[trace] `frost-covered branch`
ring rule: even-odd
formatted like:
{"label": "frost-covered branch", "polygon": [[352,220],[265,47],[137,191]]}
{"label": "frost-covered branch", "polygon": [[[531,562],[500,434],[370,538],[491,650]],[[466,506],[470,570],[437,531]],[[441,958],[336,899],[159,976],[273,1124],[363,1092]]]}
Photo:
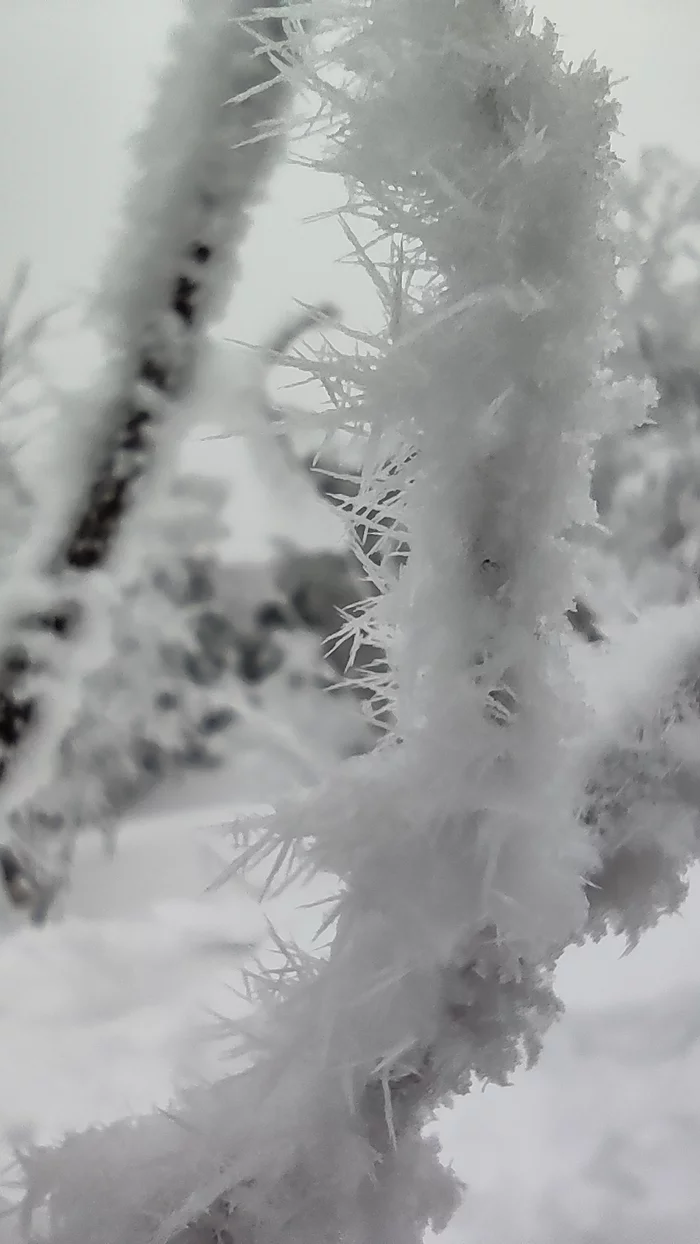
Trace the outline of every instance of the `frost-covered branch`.
{"label": "frost-covered branch", "polygon": [[[380,233],[400,232],[419,242],[438,281],[424,307],[381,356],[357,362],[357,421],[372,422],[372,441],[357,504],[383,507],[389,485],[412,551],[399,580],[374,568],[380,595],[365,621],[386,641],[392,669],[383,687],[395,710],[396,734],[372,755],[352,762],[318,793],[282,808],[258,833],[248,858],[335,874],[341,882],[330,952],[316,961],[291,957],[288,973],[261,978],[257,1008],[240,1041],[246,1069],[208,1091],[193,1094],[177,1119],[115,1129],[37,1161],[36,1176],[49,1191],[51,1244],[143,1244],[151,1239],[262,1244],[418,1243],[427,1223],[445,1223],[458,1190],[420,1130],[437,1104],[482,1078],[502,1083],[523,1057],[533,1057],[557,1008],[548,965],[587,919],[583,879],[599,862],[580,818],[579,712],[560,646],[561,618],[572,597],[569,551],[558,534],[585,512],[587,488],[578,458],[604,394],[593,380],[607,340],[607,306],[614,300],[615,264],[609,225],[610,133],[616,114],[605,74],[589,63],[576,72],[563,65],[550,27],[538,36],[521,6],[485,0],[360,0],[342,6],[347,22],[334,44],[334,69],[325,91],[336,120],[331,168],[349,179],[355,211],[374,218]],[[100,1155],[96,1182],[75,1163],[91,1145]]]}
{"label": "frost-covered branch", "polygon": [[137,181],[125,214],[122,234],[109,258],[95,312],[105,328],[112,356],[102,384],[62,410],[57,435],[56,485],[17,560],[15,581],[6,589],[1,618],[4,650],[0,680],[0,777],[4,780],[7,815],[21,807],[23,848],[31,850],[31,824],[51,808],[56,748],[74,713],[81,679],[98,661],[112,594],[117,593],[112,556],[133,508],[154,484],[154,473],[165,474],[183,432],[182,415],[196,369],[203,328],[223,307],[236,269],[238,249],[273,156],[280,148],[280,120],[291,90],[279,68],[287,56],[285,8],[275,4],[261,11],[249,0],[189,0],[147,125],[137,144]]}

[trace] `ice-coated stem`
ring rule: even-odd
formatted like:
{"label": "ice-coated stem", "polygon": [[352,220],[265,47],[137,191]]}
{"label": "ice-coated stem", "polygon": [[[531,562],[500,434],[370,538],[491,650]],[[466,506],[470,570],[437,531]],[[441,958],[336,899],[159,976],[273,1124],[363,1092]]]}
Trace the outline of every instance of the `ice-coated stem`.
{"label": "ice-coated stem", "polygon": [[421,243],[432,279],[429,302],[383,354],[357,365],[358,419],[371,422],[373,440],[357,503],[383,510],[390,461],[410,553],[397,585],[393,573],[377,612],[389,630],[397,722],[394,741],[339,771],[319,792],[278,810],[251,851],[341,878],[331,953],[314,960],[290,952],[286,972],[260,976],[258,1005],[242,1043],[249,1064],[242,1073],[190,1096],[176,1121],[117,1127],[93,1142],[110,1177],[78,1209],[69,1166],[90,1143],[72,1140],[50,1170],[51,1244],[206,1244],[418,1244],[427,1223],[444,1224],[455,1204],[456,1188],[420,1129],[437,1104],[479,1079],[503,1082],[524,1056],[534,1056],[557,1006],[547,974],[551,959],[585,922],[584,876],[598,861],[577,814],[580,790],[570,742],[578,720],[572,688],[559,664],[558,629],[571,596],[567,555],[557,541],[588,491],[578,459],[599,395],[594,386],[615,279],[614,251],[609,236],[610,133],[616,117],[605,75],[589,64],[574,72],[562,63],[550,28],[538,36],[520,6],[496,0],[348,0],[346,37],[334,41],[335,66],[328,92],[338,120],[330,167],[348,178],[358,214],[373,217],[382,236],[400,232]]}

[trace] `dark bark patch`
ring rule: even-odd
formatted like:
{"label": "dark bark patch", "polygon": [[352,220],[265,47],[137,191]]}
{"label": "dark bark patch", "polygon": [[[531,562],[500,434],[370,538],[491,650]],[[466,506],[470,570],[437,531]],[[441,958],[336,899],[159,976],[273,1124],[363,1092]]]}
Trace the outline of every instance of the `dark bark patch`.
{"label": "dark bark patch", "polygon": [[197,282],[186,276],[180,274],[175,283],[172,300],[172,308],[179,317],[188,325],[192,325],[195,314],[195,296],[199,287]]}

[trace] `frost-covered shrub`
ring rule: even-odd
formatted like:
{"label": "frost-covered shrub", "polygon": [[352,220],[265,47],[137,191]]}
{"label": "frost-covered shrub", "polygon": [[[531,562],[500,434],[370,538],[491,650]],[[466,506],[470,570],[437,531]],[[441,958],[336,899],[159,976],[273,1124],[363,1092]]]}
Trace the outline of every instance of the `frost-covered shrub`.
{"label": "frost-covered shrub", "polygon": [[[194,769],[213,770],[260,746],[277,745],[301,758],[307,748],[306,777],[320,775],[327,750],[333,758],[368,749],[376,737],[353,703],[353,688],[337,684],[343,670],[324,659],[324,642],[343,623],[340,608],[354,603],[362,591],[345,555],[304,554],[289,547],[274,564],[226,564],[216,552],[217,541],[228,532],[218,515],[226,499],[226,486],[211,479],[180,475],[142,535],[144,547],[135,579],[121,581],[109,612],[109,658],[82,681],[82,702],[71,728],[61,740],[50,813],[33,826],[14,816],[13,858],[27,864],[25,843],[52,849],[82,827],[104,826],[116,830],[121,819],[158,785]],[[318,750],[316,740],[326,729],[329,748]],[[345,701],[335,706],[329,693]]]}
{"label": "frost-covered shrub", "polygon": [[592,488],[602,518],[611,530],[610,547],[624,570],[629,595],[636,604],[681,601],[696,594],[700,569],[699,489],[700,467],[700,271],[698,264],[700,229],[700,184],[697,172],[660,148],[644,152],[637,175],[626,173],[618,178],[617,195],[627,245],[621,271],[623,298],[618,324],[621,342],[611,362],[619,374],[631,373],[654,384],[645,421],[631,429],[626,418],[614,423],[597,448]]}
{"label": "frost-covered shrub", "polygon": [[[74,827],[115,822],[156,784],[175,770],[192,766],[216,766],[221,760],[221,736],[235,723],[236,713],[230,706],[230,683],[243,676],[247,636],[239,635],[227,614],[227,604],[221,597],[221,567],[215,544],[226,530],[217,513],[225,503],[227,489],[213,481],[184,476],[174,482],[159,530],[144,533],[144,554],[135,580],[121,583],[110,617],[110,659],[84,679],[82,706],[74,724],[60,744],[60,775],[55,791],[56,812],[61,811],[64,825]],[[272,651],[266,659],[268,669],[272,663]],[[261,675],[265,658],[258,657]]]}
{"label": "frost-covered shrub", "polygon": [[[372,745],[375,735],[348,703],[337,708],[319,693],[328,689],[353,696],[343,683],[348,646],[331,651],[332,665],[324,657],[347,609],[363,595],[361,580],[348,554],[304,553],[289,542],[270,566],[228,565],[222,561],[219,544],[229,533],[222,513],[228,498],[228,486],[214,478],[178,475],[155,497],[141,520],[139,555],[125,563],[107,608],[105,658],[85,676],[73,723],[56,745],[58,760],[49,809],[33,820],[17,810],[11,817],[14,840],[11,854],[6,855],[13,878],[21,860],[31,876],[32,865],[27,848],[41,849],[42,840],[52,852],[82,826],[117,825],[122,816],[162,781],[197,767],[211,769],[259,744],[268,732],[281,742],[285,715],[304,729],[304,719],[327,719],[332,755],[359,752]],[[18,475],[13,471],[6,491],[14,525],[8,520],[4,534],[16,533],[8,552],[8,572],[12,571],[12,557],[33,517],[28,493],[17,505]],[[292,705],[289,689],[310,702],[302,712]],[[304,320],[292,323],[292,337],[308,326]],[[306,744],[310,762],[315,731],[311,728]],[[193,397],[193,417],[205,416]],[[31,435],[31,411],[26,412],[27,435]],[[307,760],[306,772],[317,772]]]}

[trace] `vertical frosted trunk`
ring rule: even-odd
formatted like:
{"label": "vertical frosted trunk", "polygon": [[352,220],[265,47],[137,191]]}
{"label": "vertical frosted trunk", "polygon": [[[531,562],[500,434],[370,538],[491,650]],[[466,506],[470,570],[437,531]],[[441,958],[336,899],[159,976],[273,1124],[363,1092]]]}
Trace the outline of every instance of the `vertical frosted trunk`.
{"label": "vertical frosted trunk", "polygon": [[371,214],[385,234],[399,230],[422,245],[436,296],[384,356],[357,369],[358,419],[372,419],[375,455],[366,472],[357,504],[385,505],[387,461],[393,459],[410,553],[398,586],[379,601],[377,617],[397,635],[392,651],[398,733],[389,745],[341,770],[320,793],[278,811],[250,852],[337,874],[342,880],[330,955],[313,961],[290,950],[285,973],[261,977],[258,1011],[243,1043],[248,1069],[185,1101],[179,1127],[159,1119],[92,1139],[101,1164],[90,1205],[79,1195],[90,1141],[73,1140],[43,1167],[51,1192],[52,1244],[142,1244],[150,1240],[260,1244],[418,1244],[427,1223],[445,1223],[457,1190],[420,1130],[438,1103],[482,1080],[503,1082],[522,1059],[533,1056],[556,1009],[546,965],[586,919],[582,876],[596,861],[577,813],[578,786],[569,744],[577,719],[556,640],[572,590],[557,534],[578,513],[587,488],[577,461],[599,396],[593,382],[606,332],[605,306],[614,294],[614,253],[607,235],[611,128],[615,119],[606,76],[588,64],[576,73],[562,65],[550,29],[538,38],[519,6],[485,0],[359,0],[346,4],[347,38],[335,48],[347,72],[345,93],[335,72],[327,94],[338,122],[331,166],[349,179],[358,213]]}

